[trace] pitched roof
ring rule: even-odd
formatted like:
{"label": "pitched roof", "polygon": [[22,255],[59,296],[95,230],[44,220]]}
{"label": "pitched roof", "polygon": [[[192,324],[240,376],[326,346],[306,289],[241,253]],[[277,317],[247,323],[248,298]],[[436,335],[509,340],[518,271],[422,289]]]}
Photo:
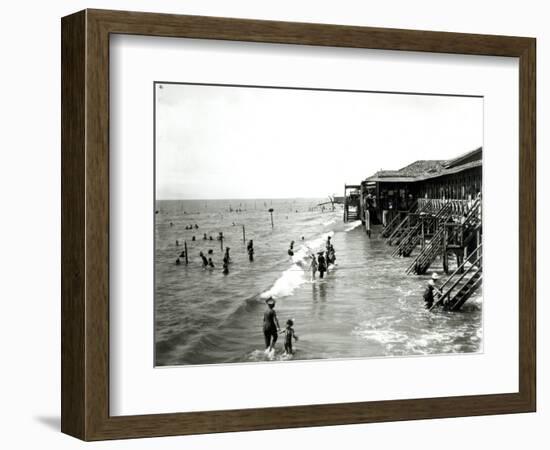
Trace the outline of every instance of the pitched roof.
{"label": "pitched roof", "polygon": [[418,160],[402,168],[398,171],[401,176],[412,176],[414,177],[427,174],[434,174],[442,171],[444,168],[447,161],[443,160]]}
{"label": "pitched roof", "polygon": [[392,182],[411,182],[424,180],[462,171],[474,167],[481,166],[482,148],[481,147],[450,160],[418,160],[398,170],[380,170],[373,175],[365,179],[365,181]]}

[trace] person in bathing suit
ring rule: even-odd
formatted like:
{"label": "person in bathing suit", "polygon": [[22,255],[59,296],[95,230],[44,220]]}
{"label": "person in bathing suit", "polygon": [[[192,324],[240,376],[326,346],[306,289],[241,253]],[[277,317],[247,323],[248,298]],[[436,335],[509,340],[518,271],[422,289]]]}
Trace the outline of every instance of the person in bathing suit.
{"label": "person in bathing suit", "polygon": [[201,257],[203,266],[205,269],[208,265],[208,261],[206,257],[204,255],[202,251],[199,254],[200,258]]}
{"label": "person in bathing suit", "polygon": [[294,254],[294,241],[291,241],[290,246],[287,253],[288,253],[289,256],[293,256]]}
{"label": "person in bathing suit", "polygon": [[441,292],[436,285],[436,282],[440,277],[434,272],[431,277],[425,290],[423,296],[425,304],[425,309],[430,310],[434,303],[434,291],[441,295]]}
{"label": "person in bathing suit", "polygon": [[318,269],[320,273],[320,277],[321,279],[324,278],[324,274],[327,270],[327,264],[325,259],[323,255],[323,252],[319,252],[318,255]]}
{"label": "person in bathing suit", "polygon": [[311,272],[311,276],[312,282],[315,278],[318,266],[316,256],[315,258],[315,254],[312,254],[311,257],[311,262],[310,266]]}
{"label": "person in bathing suit", "polygon": [[249,260],[251,263],[254,259],[254,253],[253,240],[251,240],[248,242],[247,249]]}
{"label": "person in bathing suit", "polygon": [[294,354],[292,344],[293,337],[295,341],[298,341],[298,337],[295,333],[293,326],[294,323],[292,319],[288,319],[286,323],[286,328],[281,333],[285,333],[285,340],[284,344],[285,352],[288,355],[292,355]]}
{"label": "person in bathing suit", "polygon": [[270,351],[273,349],[278,337],[278,332],[280,331],[280,327],[275,310],[274,311],[275,304],[275,300],[271,297],[266,300],[267,308],[264,313],[263,320],[263,330],[265,341],[266,350]]}

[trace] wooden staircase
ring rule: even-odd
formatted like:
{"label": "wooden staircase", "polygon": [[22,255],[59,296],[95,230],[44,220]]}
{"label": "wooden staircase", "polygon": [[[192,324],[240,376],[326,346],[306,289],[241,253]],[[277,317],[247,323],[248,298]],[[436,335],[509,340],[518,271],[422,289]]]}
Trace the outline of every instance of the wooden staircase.
{"label": "wooden staircase", "polygon": [[[480,244],[449,277],[441,287],[441,295],[436,296],[436,301],[431,309],[442,305],[445,310],[454,311],[458,311],[471,296],[475,293],[482,283],[482,244]],[[468,268],[464,270],[465,266],[471,262]]]}
{"label": "wooden staircase", "polygon": [[416,224],[412,227],[410,227],[407,233],[400,241],[397,248],[392,254],[392,256],[403,256],[408,257],[418,244],[422,243],[424,233],[430,229],[437,229],[440,223],[446,221],[451,211],[451,204],[445,204],[441,209],[428,215],[418,216]]}
{"label": "wooden staircase", "polygon": [[346,216],[345,221],[348,222],[359,220],[360,220],[360,214],[359,209],[358,207],[354,209],[348,207],[347,211],[346,212]]}
{"label": "wooden staircase", "polygon": [[463,247],[472,239],[481,226],[480,214],[481,202],[479,198],[472,205],[460,224],[456,223],[449,223],[454,213],[452,206],[442,208],[441,212],[438,216],[439,227],[428,243],[415,258],[406,271],[408,273],[425,274],[434,260],[440,255],[447,251],[449,243],[453,243],[455,247]]}
{"label": "wooden staircase", "polygon": [[404,237],[409,233],[412,223],[411,219],[416,215],[427,214],[433,212],[433,206],[431,202],[427,202],[422,208],[414,213],[408,211],[405,216],[394,229],[393,231],[387,239],[387,245],[399,244]]}
{"label": "wooden staircase", "polygon": [[[398,212],[382,231],[381,234],[382,237],[387,238],[393,233],[403,220],[403,216],[402,212]],[[415,201],[406,213],[405,216],[414,212],[415,212],[418,207],[418,203],[419,202]]]}

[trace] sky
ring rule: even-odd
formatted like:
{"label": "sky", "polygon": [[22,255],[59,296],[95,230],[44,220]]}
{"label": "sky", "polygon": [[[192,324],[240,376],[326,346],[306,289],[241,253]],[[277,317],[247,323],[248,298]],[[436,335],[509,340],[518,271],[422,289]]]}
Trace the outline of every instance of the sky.
{"label": "sky", "polygon": [[380,169],[398,169],[418,159],[450,159],[481,146],[483,142],[483,98],[337,91],[167,84],[156,84],[156,133],[155,154],[156,199],[322,198],[335,194],[343,196],[344,184],[357,184]]}

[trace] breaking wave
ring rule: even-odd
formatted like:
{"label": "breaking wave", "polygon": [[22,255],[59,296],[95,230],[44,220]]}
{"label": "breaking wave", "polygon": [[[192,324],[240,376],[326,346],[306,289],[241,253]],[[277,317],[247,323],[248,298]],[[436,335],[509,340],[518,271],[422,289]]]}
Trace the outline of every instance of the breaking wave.
{"label": "breaking wave", "polygon": [[[311,262],[311,256],[324,249],[328,237],[333,237],[335,233],[334,229],[322,234],[317,238],[307,241],[296,251],[292,257],[292,265],[286,270],[282,274],[269,289],[260,295],[261,298],[266,299],[270,297],[277,298],[287,297],[293,294],[295,290],[308,280],[309,270]],[[346,225],[343,230],[345,232],[351,231],[363,223],[359,220]]]}

